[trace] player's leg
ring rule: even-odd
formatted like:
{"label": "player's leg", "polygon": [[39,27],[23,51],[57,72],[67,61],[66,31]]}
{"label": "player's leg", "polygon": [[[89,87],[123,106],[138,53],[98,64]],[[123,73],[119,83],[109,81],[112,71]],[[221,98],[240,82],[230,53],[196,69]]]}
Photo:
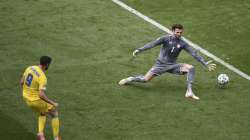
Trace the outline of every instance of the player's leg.
{"label": "player's leg", "polygon": [[119,85],[124,85],[128,84],[132,82],[138,82],[145,83],[149,81],[155,77],[160,75],[166,72],[166,65],[164,65],[156,63],[144,76],[142,75],[132,77],[132,76],[121,80],[119,83]]}
{"label": "player's leg", "polygon": [[56,108],[51,108],[53,109],[50,109],[48,113],[52,118],[51,124],[52,126],[53,135],[55,140],[60,140],[59,133],[59,123],[58,112]]}
{"label": "player's leg", "polygon": [[187,74],[187,89],[185,97],[192,98],[198,100],[199,100],[199,97],[195,96],[192,90],[192,84],[194,80],[195,72],[194,66],[193,66],[189,64],[181,64],[180,71],[181,72],[185,74]]}
{"label": "player's leg", "polygon": [[140,82],[144,83],[149,81],[155,77],[155,74],[150,71],[148,71],[144,76],[142,75],[136,76],[132,78],[132,82]]}
{"label": "player's leg", "polygon": [[144,75],[140,75],[132,77],[132,76],[121,80],[119,83],[119,85],[124,85],[134,82],[139,82],[144,83],[149,81],[156,76],[155,74],[150,71],[149,71],[143,76]]}
{"label": "player's leg", "polygon": [[45,102],[41,100],[31,101],[30,101],[27,99],[25,99],[26,103],[34,112],[39,114],[38,121],[38,135],[37,133],[38,140],[45,140],[44,133],[44,129],[46,122],[46,114],[42,112],[45,112],[45,109],[47,106]]}
{"label": "player's leg", "polygon": [[44,130],[46,122],[46,114],[44,113],[40,113],[38,119],[38,134],[37,135],[39,140],[45,140],[44,134]]}

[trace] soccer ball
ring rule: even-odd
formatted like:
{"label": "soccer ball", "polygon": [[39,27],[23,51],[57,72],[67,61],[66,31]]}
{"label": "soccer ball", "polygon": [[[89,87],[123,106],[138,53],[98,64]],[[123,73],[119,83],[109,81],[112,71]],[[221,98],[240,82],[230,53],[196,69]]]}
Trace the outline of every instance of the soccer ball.
{"label": "soccer ball", "polygon": [[218,84],[221,86],[224,86],[229,83],[229,78],[227,74],[220,74],[217,79],[218,80]]}

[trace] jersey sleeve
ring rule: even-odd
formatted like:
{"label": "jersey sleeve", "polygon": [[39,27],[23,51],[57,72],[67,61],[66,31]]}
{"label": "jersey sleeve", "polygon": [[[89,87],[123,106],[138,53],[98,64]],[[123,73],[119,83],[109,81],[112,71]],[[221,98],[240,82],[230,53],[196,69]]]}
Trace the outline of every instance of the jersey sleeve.
{"label": "jersey sleeve", "polygon": [[137,49],[138,50],[141,52],[142,51],[146,51],[144,50],[150,49],[159,45],[163,44],[163,43],[166,38],[166,36],[161,36],[163,37],[160,37],[157,39],[147,44],[142,47]]}
{"label": "jersey sleeve", "polygon": [[47,79],[46,76],[42,75],[43,76],[39,77],[39,90],[46,90],[47,83]]}
{"label": "jersey sleeve", "polygon": [[204,65],[206,65],[207,64],[203,57],[197,54],[197,52],[192,49],[187,43],[185,43],[184,48],[184,50],[193,56],[196,60],[200,62]]}
{"label": "jersey sleeve", "polygon": [[31,67],[29,67],[25,69],[22,75],[22,76],[24,79],[26,75],[27,77],[28,72],[30,68]]}

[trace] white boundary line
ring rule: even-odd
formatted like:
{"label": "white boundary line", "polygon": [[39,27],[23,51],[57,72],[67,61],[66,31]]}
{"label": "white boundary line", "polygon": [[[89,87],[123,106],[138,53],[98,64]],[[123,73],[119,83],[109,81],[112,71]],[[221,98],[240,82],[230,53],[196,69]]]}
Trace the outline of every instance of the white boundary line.
{"label": "white boundary line", "polygon": [[[242,77],[248,80],[250,80],[250,76],[244,73],[230,64],[217,57],[211,53],[206,50],[202,48],[198,45],[189,40],[184,37],[182,37],[184,41],[185,41],[191,46],[199,51],[205,55],[220,63],[232,71],[236,73]],[[132,8],[119,0],[111,0],[115,3],[125,9],[141,18],[146,21],[152,24],[157,27],[163,31],[164,31],[170,34],[171,32],[172,34],[171,30],[170,30],[157,22],[144,15],[138,11]]]}

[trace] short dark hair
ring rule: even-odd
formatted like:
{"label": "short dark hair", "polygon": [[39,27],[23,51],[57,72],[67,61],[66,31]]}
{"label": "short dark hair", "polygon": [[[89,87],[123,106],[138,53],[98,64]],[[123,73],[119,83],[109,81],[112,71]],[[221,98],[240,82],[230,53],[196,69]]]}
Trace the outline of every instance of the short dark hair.
{"label": "short dark hair", "polygon": [[183,25],[179,24],[173,24],[172,26],[172,30],[173,32],[176,28],[179,29],[184,29]]}
{"label": "short dark hair", "polygon": [[52,59],[51,57],[47,56],[41,56],[40,59],[40,64],[43,65],[49,65],[51,63]]}

